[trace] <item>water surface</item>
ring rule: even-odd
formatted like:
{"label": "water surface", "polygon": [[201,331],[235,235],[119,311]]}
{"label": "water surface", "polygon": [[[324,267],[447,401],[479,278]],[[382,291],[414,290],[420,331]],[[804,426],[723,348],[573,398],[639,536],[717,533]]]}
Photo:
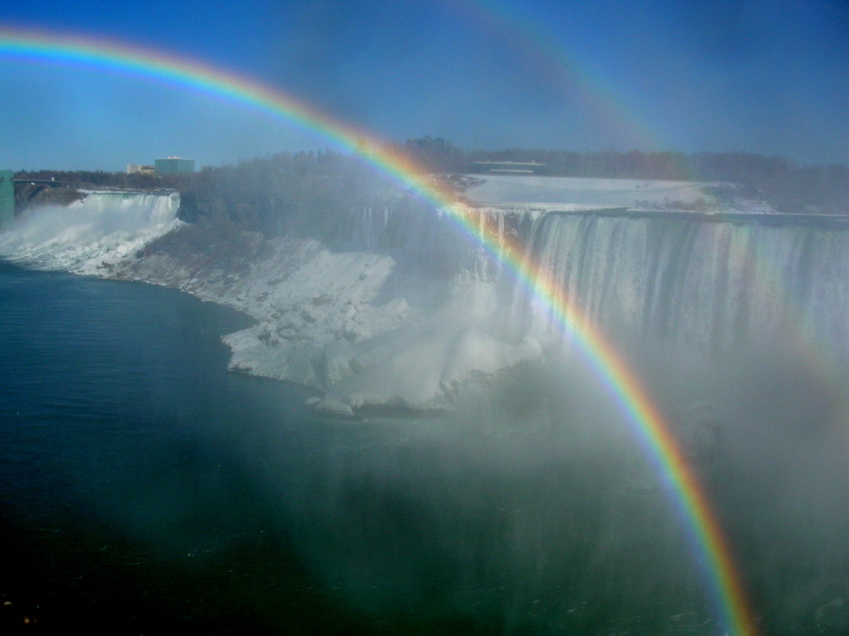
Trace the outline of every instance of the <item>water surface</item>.
{"label": "water surface", "polygon": [[[364,634],[523,633],[722,634],[703,571],[675,509],[601,391],[585,386],[575,370],[527,367],[468,393],[451,414],[416,418],[375,414],[360,422],[317,419],[302,406],[311,389],[230,373],[220,335],[250,324],[246,317],[168,289],[25,270],[2,264],[0,271],[0,592],[0,627],[10,631],[38,626],[43,633],[66,633],[72,627],[112,633],[327,633]],[[768,633],[837,633],[848,622],[842,603],[845,541],[831,531],[840,521],[831,502],[845,478],[835,472],[827,483],[813,476],[797,498],[771,496],[776,464],[806,455],[797,431],[779,429],[794,455],[760,443],[754,459],[771,468],[752,473],[730,453],[704,468],[704,478],[733,541]],[[806,502],[814,492],[821,503],[809,509],[774,511],[779,502]],[[809,455],[822,473],[824,451],[806,441]],[[746,422],[760,416],[753,406]]]}

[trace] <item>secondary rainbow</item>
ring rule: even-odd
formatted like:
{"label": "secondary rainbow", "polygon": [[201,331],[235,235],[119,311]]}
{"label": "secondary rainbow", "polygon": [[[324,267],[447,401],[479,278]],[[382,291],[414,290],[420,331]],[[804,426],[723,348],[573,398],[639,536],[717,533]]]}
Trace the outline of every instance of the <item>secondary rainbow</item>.
{"label": "secondary rainbow", "polygon": [[[638,115],[636,103],[632,100],[626,102],[621,91],[616,90],[612,81],[580,61],[580,53],[567,38],[555,38],[548,26],[533,16],[531,11],[517,3],[504,0],[441,0],[442,4],[477,29],[487,33],[493,40],[508,45],[522,60],[529,73],[536,75],[552,89],[560,93],[563,109],[570,108],[576,103],[618,138],[617,144],[648,152],[658,152],[668,148],[663,127],[649,126],[645,115]],[[680,163],[673,154],[661,155],[655,158],[665,162],[666,170],[681,180],[696,180],[697,175],[685,164]]]}
{"label": "secondary rainbow", "polygon": [[219,70],[205,64],[119,43],[77,36],[18,30],[0,29],[0,58],[18,58],[52,63],[89,66],[120,74],[167,82],[245,106],[306,130],[317,132],[336,146],[355,152],[361,150],[364,141],[369,149],[365,159],[417,193],[434,207],[445,210],[461,229],[475,240],[481,240],[488,251],[503,262],[520,284],[526,287],[557,319],[607,386],[612,397],[634,425],[635,431],[658,465],[685,515],[689,530],[708,572],[713,595],[725,629],[734,634],[755,635],[756,630],[734,562],[718,522],[701,487],[670,432],[662,416],[637,378],[598,330],[582,317],[579,309],[557,288],[549,274],[525,258],[518,244],[499,242],[494,229],[483,223],[474,211],[456,202],[450,192],[421,177],[423,171],[406,156],[390,150],[363,131],[329,118],[316,109],[266,86]]}

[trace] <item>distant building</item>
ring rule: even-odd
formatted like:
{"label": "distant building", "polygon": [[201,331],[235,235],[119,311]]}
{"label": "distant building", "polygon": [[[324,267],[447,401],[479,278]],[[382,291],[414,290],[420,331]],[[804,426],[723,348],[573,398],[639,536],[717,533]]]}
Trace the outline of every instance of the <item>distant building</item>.
{"label": "distant building", "polygon": [[9,170],[0,170],[0,229],[4,228],[11,224],[15,217],[15,206],[13,172]]}
{"label": "distant building", "polygon": [[154,166],[154,171],[156,176],[162,176],[172,174],[189,174],[195,172],[194,159],[186,159],[179,157],[169,157],[166,159],[155,159]]}
{"label": "distant building", "polygon": [[477,161],[473,163],[474,171],[479,172],[499,174],[539,174],[545,171],[546,164],[534,162],[496,161]]}
{"label": "distant building", "polygon": [[155,170],[154,166],[149,165],[145,165],[129,164],[127,167],[127,174],[132,174],[155,175]]}

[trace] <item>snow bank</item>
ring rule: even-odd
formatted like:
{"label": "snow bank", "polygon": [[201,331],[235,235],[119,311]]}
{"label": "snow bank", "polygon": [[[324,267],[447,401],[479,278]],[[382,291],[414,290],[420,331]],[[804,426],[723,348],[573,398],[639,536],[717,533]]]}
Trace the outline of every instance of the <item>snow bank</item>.
{"label": "snow bank", "polygon": [[709,203],[713,198],[706,189],[710,184],[701,182],[666,181],[623,179],[581,178],[515,175],[485,175],[480,178],[482,182],[466,191],[465,196],[471,201],[484,204],[523,204],[561,207],[570,205],[572,211],[578,207],[590,209],[600,207],[661,208],[673,203],[691,205],[701,199]]}
{"label": "snow bank", "polygon": [[[255,375],[288,380],[322,389],[326,398],[315,406],[323,412],[341,413],[352,407],[391,405],[414,409],[442,408],[450,404],[455,391],[465,382],[496,373],[500,369],[541,356],[540,345],[530,340],[512,344],[496,336],[492,318],[496,301],[496,282],[467,276],[446,281],[436,279],[390,255],[363,251],[334,252],[313,239],[268,239],[244,233],[221,242],[211,236],[203,241],[216,246],[217,255],[186,249],[190,236],[204,230],[193,226],[179,229],[170,242],[154,245],[142,258],[129,259],[111,275],[174,286],[200,297],[242,310],[257,319],[255,326],[223,337],[232,352],[230,369]],[[221,257],[238,251],[237,259]]]}

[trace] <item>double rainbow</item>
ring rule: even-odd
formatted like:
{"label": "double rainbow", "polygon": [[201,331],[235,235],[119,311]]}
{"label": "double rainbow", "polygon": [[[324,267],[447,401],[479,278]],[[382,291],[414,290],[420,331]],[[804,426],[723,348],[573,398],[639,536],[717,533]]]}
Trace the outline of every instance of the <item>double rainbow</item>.
{"label": "double rainbow", "polygon": [[476,240],[481,240],[488,251],[501,260],[512,273],[557,320],[606,385],[611,396],[633,424],[637,434],[656,462],[682,510],[704,566],[709,574],[710,586],[724,628],[733,634],[754,635],[756,630],[728,545],[702,488],[659,411],[637,377],[599,331],[581,316],[580,310],[555,284],[553,278],[534,263],[527,260],[519,246],[499,239],[494,229],[480,223],[478,216],[456,201],[449,191],[421,177],[423,171],[403,154],[385,148],[363,131],[333,120],[307,105],[268,87],[221,71],[207,65],[145,49],[75,36],[0,29],[0,58],[17,58],[63,64],[88,66],[121,74],[163,81],[262,112],[288,125],[294,124],[319,134],[338,147],[357,152],[365,140],[369,148],[367,160],[437,208],[445,210],[461,229]]}

